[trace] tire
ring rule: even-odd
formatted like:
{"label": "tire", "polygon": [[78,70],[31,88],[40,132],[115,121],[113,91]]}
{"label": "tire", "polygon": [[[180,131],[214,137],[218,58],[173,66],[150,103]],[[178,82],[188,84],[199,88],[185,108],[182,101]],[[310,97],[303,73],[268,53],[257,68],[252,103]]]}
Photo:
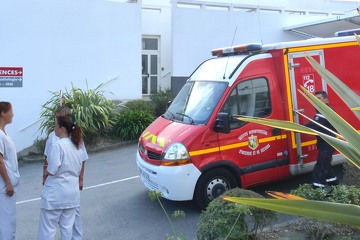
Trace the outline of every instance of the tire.
{"label": "tire", "polygon": [[194,200],[199,207],[203,210],[205,210],[209,203],[214,199],[218,197],[228,190],[234,188],[238,186],[237,182],[233,174],[229,171],[225,169],[212,169],[202,174],[202,175],[198,181],[195,190],[194,196]]}

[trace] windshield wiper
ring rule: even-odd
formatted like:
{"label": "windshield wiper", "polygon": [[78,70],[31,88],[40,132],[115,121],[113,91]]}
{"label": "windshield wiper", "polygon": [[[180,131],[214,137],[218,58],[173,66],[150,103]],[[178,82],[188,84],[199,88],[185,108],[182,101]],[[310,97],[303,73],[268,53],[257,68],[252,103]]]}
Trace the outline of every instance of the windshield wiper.
{"label": "windshield wiper", "polygon": [[[166,112],[170,113],[171,117],[170,115],[169,120],[171,120],[175,119],[175,114],[171,112],[168,110],[166,110]],[[161,115],[165,118],[165,114]]]}
{"label": "windshield wiper", "polygon": [[176,114],[186,117],[190,120],[190,124],[194,124],[194,121],[190,116],[183,113],[177,112]]}

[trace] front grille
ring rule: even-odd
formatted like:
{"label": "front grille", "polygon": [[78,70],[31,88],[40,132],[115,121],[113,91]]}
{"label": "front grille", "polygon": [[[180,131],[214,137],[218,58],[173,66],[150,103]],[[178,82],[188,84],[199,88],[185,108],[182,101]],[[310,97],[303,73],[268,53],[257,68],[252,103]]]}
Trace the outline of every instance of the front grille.
{"label": "front grille", "polygon": [[147,153],[148,158],[154,160],[161,160],[161,154],[156,153],[148,150]]}
{"label": "front grille", "polygon": [[158,184],[155,183],[148,179],[141,177],[143,178],[141,178],[143,182],[148,188],[152,190],[156,190],[159,191],[159,187]]}

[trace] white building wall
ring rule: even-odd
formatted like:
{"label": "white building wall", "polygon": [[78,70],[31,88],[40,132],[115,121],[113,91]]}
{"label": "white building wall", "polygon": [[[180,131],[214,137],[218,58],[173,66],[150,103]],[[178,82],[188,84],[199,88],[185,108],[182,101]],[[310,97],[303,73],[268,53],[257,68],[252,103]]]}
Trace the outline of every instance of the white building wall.
{"label": "white building wall", "polygon": [[313,21],[340,14],[351,8],[355,9],[352,3],[325,0],[311,1],[307,0],[297,1],[292,0],[284,1],[263,0],[259,1],[244,0],[222,1],[197,1],[179,0],[173,2],[172,22],[173,42],[173,77],[188,77],[199,64],[211,57],[211,50],[217,48],[246,43],[256,42],[265,44],[284,41],[288,41],[305,39],[306,37],[283,31],[283,27]]}
{"label": "white building wall", "polygon": [[171,30],[172,32],[171,23],[171,5],[159,2],[157,5],[148,5],[144,4],[142,8],[142,32],[143,36],[155,36],[160,38],[160,51],[159,66],[160,76],[158,82],[159,87],[161,90],[170,89],[170,83],[172,72],[172,45],[171,36],[172,38]]}
{"label": "white building wall", "polygon": [[[40,123],[39,116],[43,105],[51,96],[50,92],[69,89],[73,86],[83,89],[93,89],[103,83],[107,83],[101,88],[109,99],[138,99],[142,98],[141,65],[141,36],[160,36],[160,72],[159,87],[163,89],[170,88],[171,77],[187,77],[203,61],[211,56],[210,51],[215,48],[237,44],[252,42],[270,43],[281,41],[302,39],[303,37],[284,32],[282,27],[324,18],[330,14],[335,15],[357,7],[354,3],[349,3],[327,0],[290,0],[286,1],[270,0],[231,0],[224,4],[224,0],[202,1],[138,0],[131,3],[122,3],[117,0],[1,0],[0,67],[22,67],[24,71],[23,87],[15,88],[0,87],[0,101],[12,101],[15,115],[13,123],[7,126],[7,130],[13,138],[19,151],[32,145],[40,134],[38,130]],[[188,8],[177,8],[176,2],[188,2],[202,7]],[[246,12],[235,9],[238,5],[256,9]],[[217,4],[228,6],[229,10],[218,9]],[[290,8],[295,9],[294,13],[286,10]],[[280,11],[267,11],[276,8]]]}
{"label": "white building wall", "polygon": [[106,92],[110,90],[115,95],[107,94],[108,98],[125,99],[132,99],[141,98],[141,3],[122,3],[99,0],[51,0],[3,0],[1,4],[0,59],[0,67],[23,67],[24,72],[23,81],[23,87],[11,88],[0,87],[0,101],[9,101],[13,104],[14,116],[13,123],[6,127],[15,142],[18,151],[30,146],[39,135],[38,128],[40,123],[39,117],[43,104],[51,98],[50,92],[70,90],[72,85],[85,90],[87,86],[92,89],[105,82],[114,79],[102,88]]}

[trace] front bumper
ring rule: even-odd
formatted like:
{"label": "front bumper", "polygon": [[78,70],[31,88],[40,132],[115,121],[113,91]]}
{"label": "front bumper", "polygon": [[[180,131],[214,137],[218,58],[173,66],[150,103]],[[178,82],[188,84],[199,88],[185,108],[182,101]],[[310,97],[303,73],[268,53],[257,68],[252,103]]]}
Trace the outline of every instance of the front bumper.
{"label": "front bumper", "polygon": [[195,188],[197,181],[201,174],[201,172],[192,164],[188,164],[180,166],[161,166],[153,165],[148,163],[143,160],[137,151],[136,160],[140,177],[145,186],[149,189],[157,191],[162,193],[163,197],[170,200],[181,201],[192,200]]}

